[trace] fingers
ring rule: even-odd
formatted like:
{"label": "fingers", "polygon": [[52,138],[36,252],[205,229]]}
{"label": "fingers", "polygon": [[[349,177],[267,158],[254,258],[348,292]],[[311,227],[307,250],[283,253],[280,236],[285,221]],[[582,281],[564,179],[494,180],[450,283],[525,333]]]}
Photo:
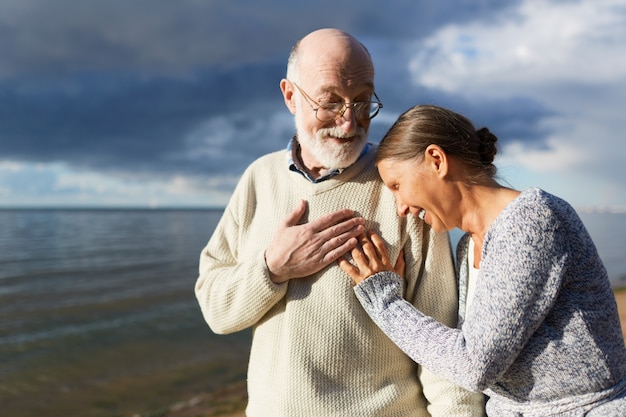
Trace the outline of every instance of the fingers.
{"label": "fingers", "polygon": [[339,267],[354,280],[357,280],[359,277],[359,269],[353,265],[345,258],[339,258],[338,263]]}
{"label": "fingers", "polygon": [[373,244],[376,249],[377,253],[383,260],[385,259],[389,260],[389,257],[385,243],[381,237],[377,234],[373,232],[368,233]]}
{"label": "fingers", "polygon": [[391,264],[385,243],[381,237],[374,232],[370,231],[366,234],[362,235],[360,239],[360,243],[363,250],[369,261],[370,266],[378,271],[383,270],[391,270]]}
{"label": "fingers", "polygon": [[379,235],[371,231],[359,235],[358,240],[359,246],[354,247],[351,252],[353,263],[349,262],[346,258],[340,258],[338,264],[342,270],[350,276],[356,284],[360,283],[369,277],[383,271],[392,271],[404,278],[405,261],[404,252],[405,251],[401,250],[394,266],[392,266],[385,243]]}
{"label": "fingers", "polygon": [[359,247],[352,250],[352,256],[357,268],[360,272],[360,276],[366,273],[370,275],[383,271],[393,271],[402,275],[404,274],[397,271],[403,270],[405,266],[404,262],[404,258],[401,253],[394,267],[392,264],[384,240],[374,232],[370,231],[359,236]]}
{"label": "fingers", "polygon": [[342,256],[356,246],[358,242],[357,237],[365,232],[364,219],[360,217],[353,217],[320,231],[316,233],[319,237],[321,244],[321,252],[325,253],[324,260],[331,262]]}
{"label": "fingers", "polygon": [[351,263],[345,258],[340,258],[338,262],[339,267],[352,278],[353,282],[357,284],[368,278],[370,276],[374,273],[368,268],[367,263],[365,257],[359,248],[355,247],[351,253],[356,266]]}
{"label": "fingers", "polygon": [[356,245],[356,240],[351,240],[362,234],[365,230],[365,219],[359,216],[355,217],[353,210],[347,209],[343,209],[329,214],[312,221],[308,225],[311,233],[318,236],[323,245],[322,251],[328,254],[324,257],[328,259],[334,257],[333,261],[344,254]]}
{"label": "fingers", "polygon": [[307,210],[307,201],[301,200],[291,213],[286,216],[265,251],[265,259],[271,280],[276,283],[281,283],[291,279],[305,277],[317,272],[347,253],[357,245],[356,236],[363,233],[365,220],[361,217],[354,217],[354,211],[348,209],[340,210],[308,223],[301,223]]}
{"label": "fingers", "polygon": [[[391,264],[385,243],[381,237],[375,233],[365,233],[365,219],[355,215],[354,210],[346,209],[333,212],[307,223],[301,223],[308,207],[306,200],[301,200],[293,210],[285,218],[265,252],[265,261],[272,281],[280,283],[296,278],[305,277],[317,272],[333,262],[338,261],[343,270],[358,282],[378,272],[386,270],[395,270]],[[341,258],[351,251],[353,263]]]}
{"label": "fingers", "polygon": [[335,261],[340,259],[358,244],[355,238],[350,239],[340,246],[329,249],[322,249],[327,252],[325,252],[321,260],[320,264],[325,266]]}
{"label": "fingers", "polygon": [[334,234],[338,234],[338,232],[343,232],[357,225],[364,225],[366,221],[361,217],[355,217],[354,211],[350,209],[342,209],[326,215],[310,222],[310,225],[314,232],[330,231],[334,231]]}
{"label": "fingers", "polygon": [[361,255],[360,250],[358,254],[364,257],[368,264],[377,263],[379,259],[379,255],[377,249],[368,236],[371,235],[371,231],[370,233],[366,233],[362,234],[359,238],[359,243],[361,247],[362,253]]}

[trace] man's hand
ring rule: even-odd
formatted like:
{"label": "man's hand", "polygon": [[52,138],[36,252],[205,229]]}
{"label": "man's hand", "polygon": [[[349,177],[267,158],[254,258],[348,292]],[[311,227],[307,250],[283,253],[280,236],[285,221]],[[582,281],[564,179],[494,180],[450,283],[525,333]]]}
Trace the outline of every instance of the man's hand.
{"label": "man's hand", "polygon": [[377,273],[383,271],[393,271],[402,277],[404,276],[405,263],[403,250],[401,250],[395,265],[392,265],[384,242],[378,234],[370,231],[366,234],[361,235],[359,238],[360,248],[356,247],[352,250],[351,254],[356,266],[350,263],[347,259],[343,258],[339,260],[339,265],[342,270],[352,277],[353,281],[357,284]]}
{"label": "man's hand", "polygon": [[294,278],[301,278],[317,272],[341,257],[357,245],[357,237],[363,233],[365,221],[362,217],[355,217],[353,210],[347,209],[336,211],[308,223],[299,225],[298,223],[307,210],[307,202],[302,199],[298,205],[281,224],[265,254],[266,264],[270,272],[271,279],[275,283],[282,283]]}

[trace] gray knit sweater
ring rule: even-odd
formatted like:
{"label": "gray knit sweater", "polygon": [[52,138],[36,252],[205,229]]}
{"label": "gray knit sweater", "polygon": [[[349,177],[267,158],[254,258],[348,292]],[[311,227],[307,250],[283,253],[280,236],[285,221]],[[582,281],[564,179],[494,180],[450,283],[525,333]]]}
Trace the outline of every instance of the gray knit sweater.
{"label": "gray knit sweater", "polygon": [[[566,202],[534,187],[523,192],[501,212],[487,232],[483,245],[481,267],[472,308],[458,329],[450,328],[425,315],[402,299],[403,279],[391,272],[383,272],[372,276],[355,287],[356,295],[368,313],[390,338],[418,363],[447,379],[468,389],[486,393],[490,397],[486,409],[489,416],[626,416],[626,354],[615,301],[604,266],[588,233],[574,209]],[[466,235],[459,244],[458,252],[462,303],[467,273],[467,239]]]}

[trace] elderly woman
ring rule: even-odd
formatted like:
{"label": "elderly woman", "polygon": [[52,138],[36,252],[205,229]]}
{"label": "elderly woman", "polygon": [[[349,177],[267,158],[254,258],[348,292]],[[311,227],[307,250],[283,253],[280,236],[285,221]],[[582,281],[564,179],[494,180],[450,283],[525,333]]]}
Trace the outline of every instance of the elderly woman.
{"label": "elderly woman", "polygon": [[487,409],[488,416],[626,416],[626,353],[615,300],[606,272],[593,242],[576,212],[568,203],[538,188],[517,191],[500,185],[495,179],[496,138],[486,127],[477,131],[468,119],[452,111],[434,106],[417,106],[402,114],[383,139],[377,152],[376,161],[381,178],[395,196],[399,215],[419,216],[437,231],[447,231],[456,227],[466,232],[457,246],[461,319],[458,328],[450,328],[425,315],[403,299],[402,261],[392,266],[382,238],[372,232],[361,238],[361,245],[351,252],[353,263],[340,259],[340,267],[354,279],[356,296],[370,316],[393,341],[418,363],[452,382],[474,391],[482,391],[488,396]]}

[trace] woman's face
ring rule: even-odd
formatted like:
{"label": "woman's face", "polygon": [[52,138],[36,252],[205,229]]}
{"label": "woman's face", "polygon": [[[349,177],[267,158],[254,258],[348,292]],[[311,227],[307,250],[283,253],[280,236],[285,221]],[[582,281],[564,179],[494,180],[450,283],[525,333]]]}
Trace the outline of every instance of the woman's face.
{"label": "woman's face", "polygon": [[396,200],[398,215],[403,216],[411,215],[422,218],[426,223],[430,224],[435,231],[440,232],[451,230],[455,226],[448,226],[446,222],[445,213],[442,209],[445,196],[444,181],[437,175],[437,171],[433,165],[426,160],[418,162],[414,160],[387,160],[380,161],[377,165],[379,173],[387,188],[391,190]]}

